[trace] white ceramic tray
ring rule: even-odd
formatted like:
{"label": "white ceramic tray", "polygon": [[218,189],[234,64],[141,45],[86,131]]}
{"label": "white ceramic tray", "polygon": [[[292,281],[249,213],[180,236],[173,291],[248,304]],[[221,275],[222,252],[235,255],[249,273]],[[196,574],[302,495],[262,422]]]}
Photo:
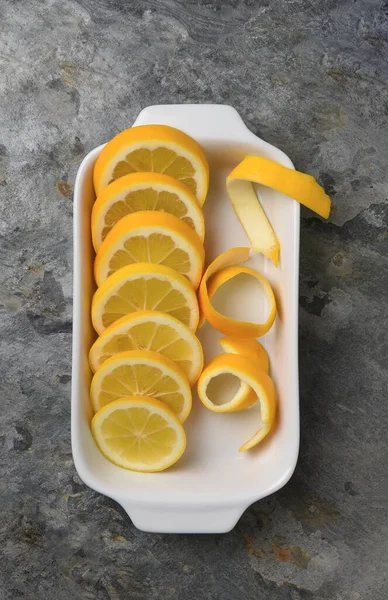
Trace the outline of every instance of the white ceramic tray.
{"label": "white ceramic tray", "polygon": [[[92,182],[92,170],[101,146],[88,153],[80,166],[75,183],[74,206],[74,284],[72,406],[72,448],[75,465],[80,477],[88,486],[116,500],[126,510],[136,527],[144,531],[174,533],[218,533],[230,531],[249,505],[281,488],[290,478],[296,465],[299,443],[298,349],[299,203],[275,191],[259,186],[258,192],[281,244],[281,262],[278,270],[263,256],[253,256],[249,264],[269,278],[277,295],[279,315],[270,333],[261,340],[270,355],[272,375],[279,395],[279,420],[274,434],[255,449],[241,454],[237,448],[259,428],[260,414],[258,405],[241,413],[219,414],[206,411],[194,393],[192,413],[185,425],[188,441],[187,449],[181,460],[171,469],[163,473],[143,474],[123,470],[106,460],[96,447],[89,429],[90,418],[89,391],[91,376],[88,364],[88,351],[95,337],[90,318],[91,299],[95,288],[92,272],[93,254],[90,229],[90,214],[95,197]],[[250,245],[232,209],[226,193],[225,177],[246,154],[256,154],[272,159],[285,166],[293,168],[291,161],[283,152],[260,139],[247,129],[237,112],[231,107],[220,105],[172,105],[149,107],[142,111],[133,125],[159,123],[179,128],[197,140],[203,147],[210,165],[211,185],[204,209],[206,226],[206,249],[208,261],[229,247]],[[254,314],[258,319],[264,309],[254,288],[251,294],[242,286],[228,297],[228,306],[233,304],[238,316]],[[198,334],[204,345],[205,359],[221,352],[217,340],[218,334],[205,325]]]}

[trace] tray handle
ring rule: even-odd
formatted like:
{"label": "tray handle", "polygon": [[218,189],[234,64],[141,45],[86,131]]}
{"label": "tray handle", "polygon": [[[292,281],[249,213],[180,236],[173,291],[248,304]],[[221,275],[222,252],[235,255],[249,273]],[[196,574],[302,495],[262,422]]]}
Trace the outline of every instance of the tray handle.
{"label": "tray handle", "polygon": [[234,527],[241,516],[244,510],[241,506],[225,507],[163,507],[131,505],[124,502],[119,502],[131,519],[133,523],[139,530],[152,533],[225,533],[229,531]]}

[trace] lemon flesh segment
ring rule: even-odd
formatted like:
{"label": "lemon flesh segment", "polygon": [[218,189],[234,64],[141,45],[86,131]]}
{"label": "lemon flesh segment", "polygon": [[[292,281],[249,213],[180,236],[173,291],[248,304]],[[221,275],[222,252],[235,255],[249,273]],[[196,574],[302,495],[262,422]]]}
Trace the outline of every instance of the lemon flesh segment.
{"label": "lemon flesh segment", "polygon": [[204,218],[195,196],[185,185],[171,177],[163,174],[149,172],[147,173],[134,173],[120,178],[110,184],[101,191],[93,206],[91,222],[92,222],[92,234],[94,247],[97,252],[103,241],[111,229],[119,220],[127,215],[140,211],[158,211],[168,213],[179,218],[195,231],[203,243],[205,233]]}
{"label": "lemon flesh segment", "polygon": [[182,275],[170,268],[162,265],[156,265],[145,263],[137,263],[125,267],[114,273],[98,288],[93,297],[92,304],[92,321],[95,329],[99,335],[110,325],[125,315],[144,310],[155,310],[169,314],[185,324],[194,332],[197,328],[199,316],[198,302],[193,288],[187,279]]}
{"label": "lemon flesh segment", "polygon": [[298,201],[324,218],[328,218],[331,205],[330,199],[312,176],[290,169],[264,157],[252,156],[247,156],[228,176],[226,180],[228,194],[234,209],[246,233],[254,252],[261,253],[268,258],[277,266],[279,262],[280,245],[275,233],[259,201],[252,184],[261,184],[276,190]]}
{"label": "lemon flesh segment", "polygon": [[184,373],[174,362],[162,355],[152,351],[134,350],[120,353],[105,361],[95,374],[92,380],[90,391],[91,404],[95,412],[110,402],[129,395],[144,395],[158,399],[166,404],[177,416],[180,421],[184,422],[190,413],[192,404],[191,392],[188,380]]}
{"label": "lemon flesh segment", "polygon": [[185,276],[191,283],[196,290],[198,286],[202,275],[205,255],[203,244],[197,235],[188,225],[172,215],[160,212],[148,211],[141,211],[122,218],[112,229],[100,247],[95,260],[95,277],[97,285],[101,285],[110,275],[126,265],[136,263],[148,263],[164,265],[173,269]]}
{"label": "lemon flesh segment", "polygon": [[211,380],[222,374],[231,374],[238,378],[251,389],[260,404],[261,418],[261,426],[251,439],[241,446],[239,450],[241,452],[245,451],[253,447],[262,441],[272,429],[275,419],[277,407],[277,400],[276,391],[272,380],[265,371],[258,369],[254,363],[245,357],[234,354],[221,354],[210,361],[203,371],[197,383],[198,395],[202,403],[210,410],[217,412],[229,412],[241,410],[247,407],[239,398],[234,398],[233,401],[222,405],[214,405],[208,394],[208,390]]}
{"label": "lemon flesh segment", "polygon": [[182,455],[186,446],[186,438],[184,429],[174,413],[160,401],[144,396],[132,396],[117,400],[102,408],[94,415],[91,426],[93,436],[98,447],[105,457],[118,466],[126,469],[143,472],[156,472],[165,470],[176,462]]}
{"label": "lemon flesh segment", "polygon": [[[266,278],[251,268],[236,265],[236,263],[244,262],[249,258],[250,250],[246,248],[233,248],[218,256],[208,267],[201,281],[199,292],[199,300],[201,312],[201,325],[206,319],[216,329],[225,335],[229,335],[244,338],[256,338],[265,335],[272,326],[276,317],[276,300],[271,286]],[[216,310],[211,303],[211,299],[222,284],[241,274],[252,276],[262,285],[268,304],[268,315],[266,321],[261,324],[238,320],[227,317]]]}
{"label": "lemon flesh segment", "polygon": [[183,132],[172,127],[161,125],[145,125],[143,126],[136,126],[123,131],[114,137],[102,150],[96,161],[93,174],[94,186],[97,194],[112,181],[129,174],[137,172],[157,172],[170,176],[184,184],[197,198],[201,207],[204,203],[208,189],[209,175],[209,167],[204,153],[200,145],[194,140]]}
{"label": "lemon flesh segment", "polygon": [[90,351],[89,360],[93,373],[109,358],[123,351],[136,350],[149,350],[160,353],[176,363],[185,373],[191,386],[194,384],[203,368],[203,353],[201,343],[191,330],[177,319],[167,314],[156,311],[146,311],[134,312],[120,319],[107,328],[96,341]]}

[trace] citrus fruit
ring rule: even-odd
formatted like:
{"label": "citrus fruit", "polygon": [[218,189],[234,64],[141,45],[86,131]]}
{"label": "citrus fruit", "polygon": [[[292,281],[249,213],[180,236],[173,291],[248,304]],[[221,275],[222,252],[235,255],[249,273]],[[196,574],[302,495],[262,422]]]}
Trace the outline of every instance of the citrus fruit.
{"label": "citrus fruit", "polygon": [[106,329],[96,341],[90,350],[89,361],[94,373],[105,360],[118,353],[130,350],[149,350],[160,353],[172,360],[184,371],[191,385],[196,381],[203,367],[203,353],[201,343],[191,330],[177,319],[168,314],[157,311],[144,310],[130,314],[121,318]]}
{"label": "citrus fruit", "polygon": [[170,268],[162,265],[154,265],[147,263],[138,263],[124,267],[110,276],[95,292],[92,303],[92,321],[95,329],[99,335],[111,324],[125,315],[145,309],[156,310],[170,314],[189,327],[193,332],[197,329],[199,315],[197,298],[192,286],[184,276]]}
{"label": "citrus fruit", "polygon": [[173,361],[158,353],[146,350],[134,350],[119,353],[106,360],[96,372],[92,380],[90,392],[92,407],[95,412],[110,402],[129,395],[141,395],[156,398],[164,402],[177,416],[182,423],[189,415],[192,403],[190,386],[184,373]]}
{"label": "citrus fruit", "polygon": [[137,172],[152,172],[163,173],[170,176],[186,185],[193,193],[202,207],[207,193],[209,177],[209,169],[205,155],[200,145],[194,140],[183,132],[175,128],[163,125],[144,125],[130,128],[121,132],[105,145],[95,163],[93,177],[95,189],[97,196],[103,188],[113,181],[127,174]]}
{"label": "citrus fruit", "polygon": [[[199,290],[199,301],[201,310],[202,320],[206,319],[213,327],[225,335],[230,335],[242,338],[254,338],[262,336],[269,331],[276,317],[276,303],[273,291],[268,281],[256,271],[250,268],[242,266],[236,266],[236,264],[248,260],[250,252],[249,248],[232,248],[217,257],[209,266],[206,270],[201,282]],[[253,277],[262,285],[268,304],[268,315],[266,321],[260,324],[237,320],[227,317],[216,310],[211,303],[211,299],[221,285],[241,274],[249,275]]]}
{"label": "citrus fruit", "polygon": [[232,336],[227,336],[220,339],[219,342],[225,353],[231,353],[246,357],[254,362],[257,367],[268,373],[269,371],[269,362],[268,355],[264,347],[254,338],[240,338]]}
{"label": "citrus fruit", "polygon": [[260,184],[274,189],[296,200],[309,208],[324,218],[329,216],[331,204],[330,199],[312,176],[294,170],[283,166],[267,158],[256,156],[246,156],[228,176],[226,180],[228,194],[234,209],[244,229],[251,244],[252,250],[264,254],[277,266],[279,261],[280,244],[260,203],[252,184]]}
{"label": "citrus fruit", "polygon": [[112,273],[129,264],[138,263],[153,263],[167,266],[186,276],[196,290],[198,286],[202,275],[205,255],[203,244],[195,232],[185,223],[173,215],[156,211],[141,211],[126,216],[119,220],[104,240],[96,256],[94,273],[97,285],[101,285]]}
{"label": "citrus fruit", "polygon": [[97,445],[104,456],[119,467],[142,472],[155,472],[165,470],[177,461],[182,455],[186,446],[186,438],[184,429],[174,413],[165,405],[161,402],[152,398],[143,396],[121,398],[100,409],[93,417],[91,426],[93,435]]}
{"label": "citrus fruit", "polygon": [[[223,413],[240,411],[254,404],[257,400],[257,395],[250,386],[234,374],[230,372],[230,368],[224,364],[220,367],[217,361],[213,358],[204,368],[199,378],[197,386],[197,390],[199,398],[206,408],[213,412]],[[223,354],[216,358],[230,356],[227,354]]]}
{"label": "citrus fruit", "polygon": [[239,451],[241,452],[253,447],[263,440],[268,434],[272,427],[276,416],[277,400],[275,388],[272,379],[262,370],[257,368],[254,362],[245,357],[234,354],[221,354],[213,359],[204,369],[198,381],[198,395],[202,403],[210,410],[217,412],[229,412],[243,409],[248,406],[238,398],[223,404],[215,404],[209,396],[211,383],[215,378],[227,375],[231,375],[237,378],[249,386],[254,393],[255,399],[259,400],[261,412],[261,426],[257,432],[253,437],[240,447]]}
{"label": "citrus fruit", "polygon": [[103,240],[118,220],[127,215],[139,211],[152,210],[166,212],[179,218],[192,228],[203,242],[205,229],[203,215],[195,196],[185,185],[171,177],[163,174],[150,172],[146,173],[139,172],[124,176],[114,181],[102,190],[93,206],[92,215],[92,235],[94,248],[97,252]]}

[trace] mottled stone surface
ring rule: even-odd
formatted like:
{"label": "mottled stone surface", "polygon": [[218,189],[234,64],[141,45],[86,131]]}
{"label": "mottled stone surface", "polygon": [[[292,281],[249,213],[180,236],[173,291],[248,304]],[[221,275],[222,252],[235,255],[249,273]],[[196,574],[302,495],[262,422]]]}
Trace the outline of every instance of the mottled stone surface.
{"label": "mottled stone surface", "polygon": [[[385,600],[388,596],[387,345],[387,239],[388,3],[380,0],[149,0],[145,2],[117,0],[0,0],[0,379],[1,405],[0,598],[38,600],[98,599],[325,600]],[[132,123],[141,108],[153,103],[211,102],[233,104],[253,131],[287,152],[298,168],[317,176],[335,201],[331,220],[325,224],[306,210],[302,211],[300,307],[302,441],[299,464],[293,479],[283,490],[249,509],[231,534],[220,536],[185,536],[147,535],[136,530],[119,506],[84,486],[74,471],[70,447],[70,393],[72,273],[72,191],[77,166],[85,153]]]}

